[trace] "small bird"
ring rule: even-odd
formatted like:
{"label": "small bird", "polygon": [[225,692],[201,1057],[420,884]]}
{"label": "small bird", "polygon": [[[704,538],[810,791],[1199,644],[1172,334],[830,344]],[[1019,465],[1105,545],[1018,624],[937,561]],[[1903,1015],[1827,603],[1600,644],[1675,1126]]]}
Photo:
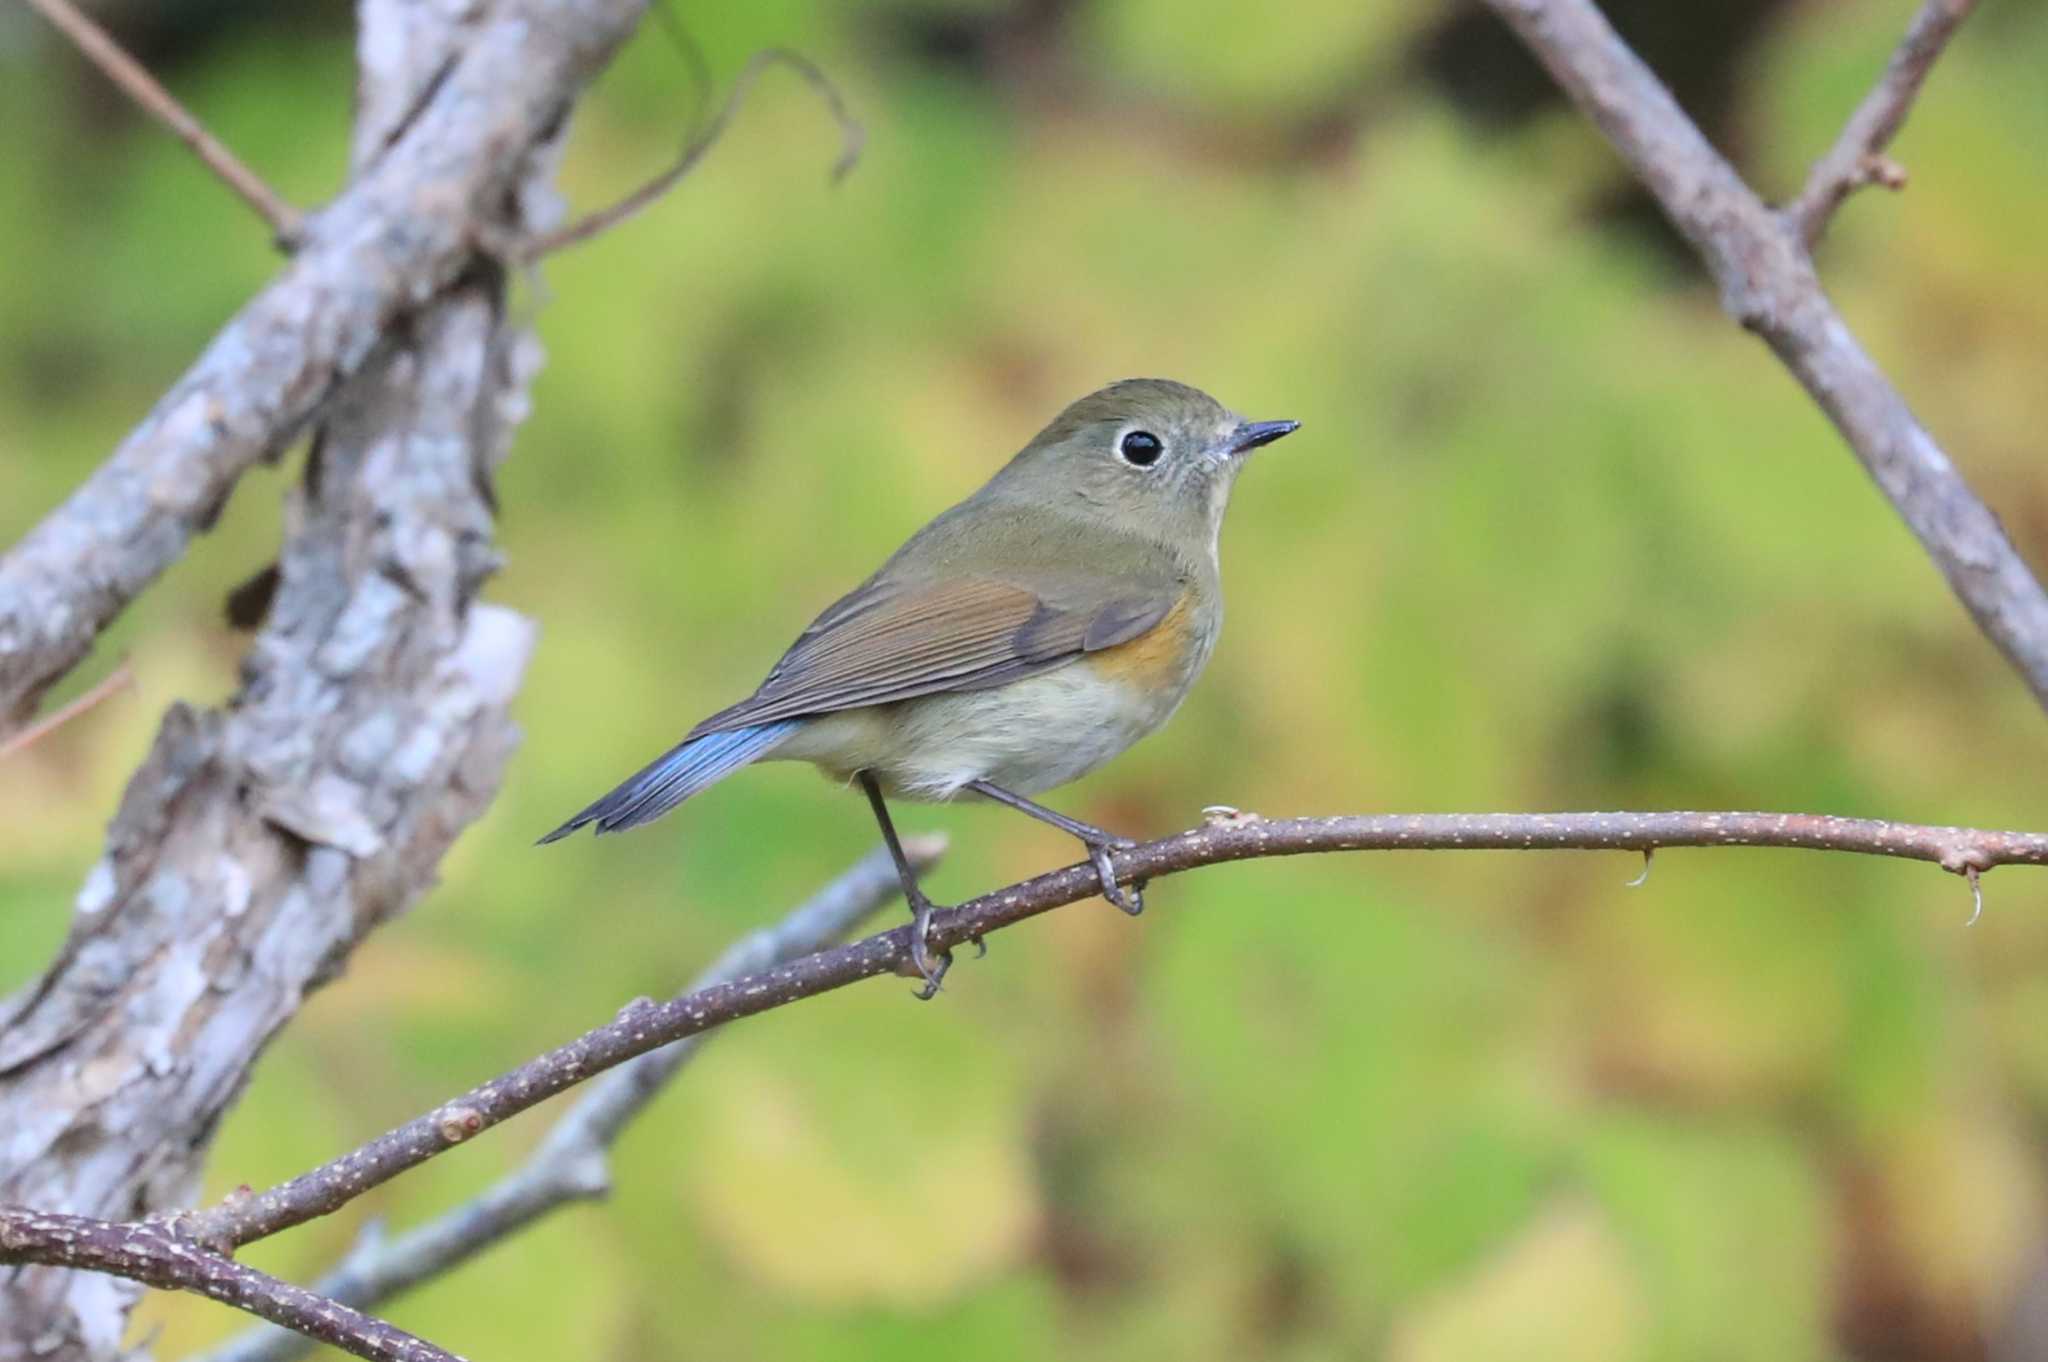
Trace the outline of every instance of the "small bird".
{"label": "small bird", "polygon": [[868,579],[816,617],[748,698],[699,722],[679,744],[540,840],[551,843],[591,823],[602,834],[646,824],[740,767],[762,760],[802,760],[864,791],[898,871],[913,917],[913,958],[930,999],[950,958],[933,959],[925,940],[934,905],[919,889],[884,800],[942,801],[969,794],[1004,804],[1069,833],[1084,843],[1106,899],[1130,914],[1142,911],[1142,884],[1119,885],[1109,851],[1134,843],[1026,798],[1090,773],[1165,723],[1182,701],[1214,649],[1222,618],[1218,543],[1227,500],[1248,453],[1298,429],[1297,421],[1246,421],[1194,387],[1158,378],[1116,382],[1071,404],[981,488],[915,534]]}

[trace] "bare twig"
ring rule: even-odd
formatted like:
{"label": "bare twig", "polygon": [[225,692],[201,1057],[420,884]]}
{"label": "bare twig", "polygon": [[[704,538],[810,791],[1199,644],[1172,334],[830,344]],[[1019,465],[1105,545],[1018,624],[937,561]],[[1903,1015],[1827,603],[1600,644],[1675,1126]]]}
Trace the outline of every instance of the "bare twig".
{"label": "bare twig", "polygon": [[[244,471],[288,449],[319,408],[369,361],[394,318],[414,312],[472,266],[482,225],[502,213],[535,148],[559,134],[564,111],[635,26],[645,0],[504,0],[448,19],[464,28],[464,44],[431,93],[339,197],[308,221],[305,244],[270,285],[250,301],[93,476],[0,560],[0,732],[24,722],[41,694],[86,655],[99,632],[211,524]],[[408,6],[439,23],[437,7]]]}
{"label": "bare twig", "polygon": [[124,659],[105,677],[75,698],[37,721],[0,741],[0,759],[4,759],[28,748],[52,732],[86,713],[114,695],[132,685],[134,678],[128,662]]}
{"label": "bare twig", "polygon": [[372,1362],[463,1362],[457,1357],[385,1322],[204,1249],[151,1223],[122,1223],[0,1206],[0,1264],[43,1264],[109,1274],[162,1289],[191,1292],[233,1306]]}
{"label": "bare twig", "polygon": [[[698,1040],[683,1040],[627,1062],[598,1081],[556,1124],[524,1164],[468,1202],[396,1238],[368,1230],[338,1268],[313,1285],[313,1292],[326,1299],[365,1309],[444,1272],[565,1204],[602,1195],[610,1188],[606,1155],[624,1129],[664,1088],[696,1051]],[[693,989],[731,981],[812,952],[839,940],[900,893],[899,879],[885,848],[878,848],[782,920],[739,941],[693,981]],[[311,1345],[300,1334],[260,1325],[194,1362],[284,1362],[307,1354]],[[921,873],[935,864],[945,849],[943,837],[909,838],[904,851]]]}
{"label": "bare twig", "polygon": [[279,248],[290,250],[297,245],[302,227],[301,215],[227,148],[97,24],[67,0],[27,0],[74,43],[81,52],[139,106],[162,123],[193,151],[203,164],[266,221]]}
{"label": "bare twig", "polygon": [[[1114,851],[1118,880],[1132,883],[1228,861],[1336,851],[1553,849],[1649,851],[1665,847],[1763,846],[1852,852],[1928,861],[1959,875],[2007,864],[2048,865],[2048,833],[1999,832],[1803,814],[1669,812],[1618,813],[1379,815],[1266,821],[1254,815],[1227,815],[1175,836]],[[749,976],[639,1007],[305,1174],[266,1191],[172,1218],[179,1231],[224,1251],[331,1212],[366,1191],[605,1069],[687,1036],[873,976],[913,970],[907,925]],[[928,941],[940,951],[1099,892],[1095,871],[1085,862],[999,890],[935,915]]]}
{"label": "bare twig", "polygon": [[1809,248],[1819,240],[1837,208],[1856,190],[1874,183],[1895,190],[1905,187],[1905,170],[1884,153],[1901,128],[1924,81],[1947,44],[1974,7],[1977,0],[1925,0],[1877,84],[1853,113],[1833,147],[1815,164],[1801,193],[1783,211]]}
{"label": "bare twig", "polygon": [[2013,547],[1996,518],[1975,494],[1825,297],[1800,232],[1758,198],[1698,131],[1654,75],[1616,34],[1591,0],[1488,0],[1616,148],[1707,264],[1729,315],[1763,338],[1825,412],[1914,533],[1980,628],[2018,670],[2038,701],[2048,707],[2048,597]]}
{"label": "bare twig", "polygon": [[857,162],[865,142],[865,128],[853,115],[839,90],[818,66],[794,51],[776,48],[759,51],[748,61],[727,97],[703,128],[690,139],[676,161],[665,171],[615,203],[564,226],[514,245],[509,252],[519,263],[528,263],[607,231],[648,208],[690,172],[718,142],[761,74],[771,66],[782,65],[794,71],[820,95],[840,128],[842,149],[830,172],[834,184],[845,178]]}

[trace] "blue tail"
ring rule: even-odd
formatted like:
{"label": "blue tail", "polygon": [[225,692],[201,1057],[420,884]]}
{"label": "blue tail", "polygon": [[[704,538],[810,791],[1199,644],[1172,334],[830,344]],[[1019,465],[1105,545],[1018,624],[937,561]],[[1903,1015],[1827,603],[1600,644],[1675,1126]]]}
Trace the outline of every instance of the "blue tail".
{"label": "blue tail", "polygon": [[540,844],[554,842],[593,822],[599,835],[648,823],[723,777],[766,754],[800,721],[790,720],[701,735],[681,743],[543,838]]}

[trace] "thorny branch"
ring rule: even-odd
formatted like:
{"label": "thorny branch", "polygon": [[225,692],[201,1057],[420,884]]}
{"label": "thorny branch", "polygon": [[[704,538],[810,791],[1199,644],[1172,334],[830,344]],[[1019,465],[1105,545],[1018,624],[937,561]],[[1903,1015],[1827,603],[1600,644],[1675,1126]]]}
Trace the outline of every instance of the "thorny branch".
{"label": "thorny branch", "polygon": [[[450,1269],[565,1204],[606,1195],[610,1185],[606,1155],[629,1123],[652,1102],[696,1052],[697,1041],[685,1040],[640,1056],[605,1075],[556,1123],[525,1163],[471,1200],[392,1240],[368,1231],[339,1266],[312,1286],[316,1295],[365,1310]],[[692,990],[734,980],[815,951],[844,938],[866,918],[900,894],[899,880],[885,848],[878,848],[776,924],[741,939],[693,981]],[[194,1362],[287,1362],[311,1350],[307,1336],[260,1325]],[[945,847],[944,837],[909,838],[904,851],[921,873],[937,863]]]}
{"label": "thorny branch", "polygon": [[288,250],[297,245],[302,226],[301,215],[208,130],[96,23],[67,0],[27,0],[70,39],[81,52],[139,106],[167,127],[196,154],[200,161],[265,220],[279,246]]}
{"label": "thorny branch", "polygon": [[81,1216],[0,1206],[0,1263],[39,1264],[97,1271],[167,1289],[199,1294],[243,1310],[373,1362],[463,1362],[460,1358],[371,1316],[197,1246],[153,1223],[113,1223]]}
{"label": "thorny branch", "polygon": [[[1708,266],[1729,316],[1762,337],[1827,415],[1921,543],[1982,630],[2018,670],[2038,701],[2048,707],[2048,598],[2000,526],[1856,338],[1821,289],[1801,226],[1766,205],[1709,143],[1651,71],[1615,32],[1591,0],[1487,0],[1624,158]],[[1880,89],[1852,121],[1850,140],[1890,134],[1933,53],[1961,14],[1937,21],[1927,11],[1961,9],[1953,0],[1931,0]]]}
{"label": "thorny branch", "polygon": [[[623,1125],[689,1055],[680,1042],[732,1021],[876,976],[912,972],[908,925],[775,965],[769,962],[825,938],[883,895],[880,858],[873,857],[777,928],[742,943],[706,976],[753,968],[755,972],[703,984],[661,1005],[640,999],[604,1025],[304,1175],[259,1194],[237,1196],[215,1208],[128,1225],[0,1207],[0,1260],[88,1268],[175,1289],[196,1290],[371,1358],[442,1358],[448,1356],[340,1303],[344,1290],[384,1296],[454,1263],[563,1200],[602,1192],[602,1155]],[[2048,865],[2048,833],[2003,832],[1800,814],[1698,812],[1390,815],[1268,820],[1218,809],[1201,828],[1114,852],[1117,879],[1128,884],[1229,861],[1350,850],[1580,849],[1652,852],[1661,847],[1757,846],[1842,851],[1927,861],[1967,878],[1975,896],[1983,871],[2005,864]],[[354,1198],[555,1094],[638,1057],[570,1111],[530,1164],[469,1205],[366,1258],[378,1271],[311,1292],[239,1268],[233,1249],[339,1208]],[[1100,891],[1093,867],[1081,863],[1016,884],[935,915],[929,942],[941,952]],[[294,1355],[256,1337],[217,1356],[213,1362],[250,1362]],[[929,859],[939,848],[926,842],[914,853]]]}
{"label": "thorny branch", "polygon": [[[2048,833],[2002,832],[1801,814],[1672,812],[1666,813],[1464,814],[1347,816],[1266,821],[1255,816],[1225,814],[1196,829],[1114,852],[1118,880],[1129,884],[1229,861],[1339,851],[1550,849],[1650,851],[1667,847],[1758,846],[1840,851],[1928,861],[1960,876],[2007,864],[2048,865]],[[630,1007],[613,1021],[441,1105],[343,1156],[271,1189],[173,1218],[180,1231],[217,1250],[229,1250],[334,1211],[355,1197],[607,1068],[687,1036],[878,975],[912,971],[908,925],[746,977],[686,993],[664,1003]],[[934,916],[929,941],[941,952],[1099,892],[1095,871],[1082,863],[998,890]]]}
{"label": "thorny branch", "polygon": [[1851,116],[1833,147],[1815,164],[1800,195],[1783,210],[1809,248],[1819,240],[1836,210],[1853,191],[1874,183],[1896,190],[1906,185],[1905,171],[1884,154],[1903,125],[1924,80],[1958,28],[1974,7],[1977,0],[1925,0],[1878,83]]}

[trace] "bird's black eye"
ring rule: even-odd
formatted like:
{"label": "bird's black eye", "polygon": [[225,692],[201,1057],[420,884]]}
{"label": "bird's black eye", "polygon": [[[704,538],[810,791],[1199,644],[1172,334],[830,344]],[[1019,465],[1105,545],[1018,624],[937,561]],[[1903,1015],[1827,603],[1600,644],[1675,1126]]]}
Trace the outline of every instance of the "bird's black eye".
{"label": "bird's black eye", "polygon": [[1139,467],[1149,467],[1158,461],[1163,451],[1162,442],[1152,433],[1142,430],[1133,430],[1123,435],[1119,443],[1119,452],[1126,462]]}

